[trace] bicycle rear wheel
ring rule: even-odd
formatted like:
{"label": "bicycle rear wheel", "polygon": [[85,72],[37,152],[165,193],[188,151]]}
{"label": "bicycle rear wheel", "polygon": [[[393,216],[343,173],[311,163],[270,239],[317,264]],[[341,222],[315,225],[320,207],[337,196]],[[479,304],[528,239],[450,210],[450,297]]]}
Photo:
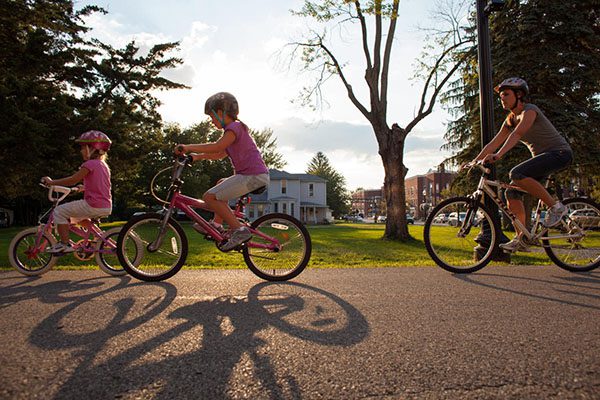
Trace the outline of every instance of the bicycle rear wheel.
{"label": "bicycle rear wheel", "polygon": [[472,206],[473,200],[466,197],[455,197],[442,202],[432,210],[426,220],[424,228],[424,240],[428,253],[438,266],[450,272],[457,273],[469,273],[477,271],[489,263],[493,255],[493,250],[499,235],[499,228],[495,225],[490,213],[482,204],[478,204],[476,208]]}
{"label": "bicycle rear wheel", "polygon": [[95,258],[97,263],[102,270],[108,274],[114,276],[121,276],[127,273],[120,264],[118,258],[116,250],[118,237],[121,229],[119,228],[113,228],[103,233],[103,237],[105,241],[100,240],[96,249]]}
{"label": "bicycle rear wheel", "polygon": [[153,250],[152,245],[156,244],[163,220],[163,215],[156,213],[149,213],[134,218],[127,222],[120,231],[117,243],[117,253],[120,263],[128,273],[138,279],[146,281],[159,281],[167,279],[176,274],[182,267],[186,260],[188,249],[187,237],[179,224],[173,218],[167,221],[166,230],[158,247]]}
{"label": "bicycle rear wheel", "polygon": [[571,198],[562,202],[568,209],[567,217],[556,227],[549,230],[548,236],[573,235],[577,237],[546,240],[542,240],[546,253],[555,264],[564,269],[573,272],[583,272],[592,270],[600,266],[600,206],[588,198]]}
{"label": "bicycle rear wheel", "polygon": [[51,254],[46,252],[46,248],[53,246],[56,242],[55,238],[48,232],[43,232],[39,243],[36,247],[36,242],[38,235],[39,227],[34,227],[19,232],[11,241],[8,252],[10,264],[21,273],[28,276],[34,276],[43,274],[52,268],[57,261],[57,258]]}
{"label": "bicycle rear wheel", "polygon": [[[250,242],[243,247],[244,260],[251,271],[261,278],[270,281],[284,281],[294,278],[304,270],[310,259],[312,247],[310,235],[302,223],[293,217],[286,214],[272,213],[260,217],[251,224],[252,228],[260,232],[260,234],[254,234]],[[279,244],[273,248],[273,239]]]}

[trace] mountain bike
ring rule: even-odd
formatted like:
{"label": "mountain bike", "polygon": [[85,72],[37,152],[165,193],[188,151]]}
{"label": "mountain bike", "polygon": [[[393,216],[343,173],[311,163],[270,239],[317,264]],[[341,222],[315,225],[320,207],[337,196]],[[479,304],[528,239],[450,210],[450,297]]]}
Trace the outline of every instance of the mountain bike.
{"label": "mountain bike", "polygon": [[[545,208],[540,199],[537,204],[533,217],[531,228],[527,229],[508,208],[506,204],[497,196],[497,189],[514,189],[524,191],[518,187],[490,179],[490,168],[478,162],[465,165],[470,171],[475,168],[480,169],[481,175],[477,188],[474,193],[468,196],[451,198],[443,201],[433,209],[426,220],[424,228],[424,240],[428,253],[438,266],[453,273],[469,273],[479,270],[489,263],[492,259],[501,234],[499,217],[494,218],[488,208],[481,202],[485,193],[491,199],[513,224],[517,225],[527,243],[533,249],[541,247],[552,261],[561,268],[573,272],[590,271],[600,266],[600,206],[589,198],[579,197],[566,199],[562,202],[568,209],[567,215],[554,227],[546,227],[541,219]],[[441,214],[450,215],[458,216],[455,224],[450,225],[442,222]],[[475,253],[476,246],[482,251]]]}
{"label": "mountain bike", "polygon": [[[222,251],[222,246],[227,242],[228,234],[203,218],[193,208],[208,210],[205,202],[182,194],[181,189],[183,182],[181,177],[186,167],[191,167],[193,160],[190,154],[175,157],[173,165],[158,172],[153,178],[150,185],[151,194],[163,205],[162,211],[137,216],[128,221],[119,234],[117,245],[117,254],[123,268],[135,278],[146,281],[158,281],[168,279],[177,273],[185,263],[188,252],[188,239],[182,227],[173,217],[179,209],[194,222],[197,229],[207,240],[213,241],[218,249]],[[245,220],[244,207],[247,203],[251,194],[265,191],[265,186],[239,198],[234,209],[235,216],[249,229],[253,236],[249,241],[229,251],[242,253],[245,263],[252,272],[261,278],[270,281],[284,281],[295,277],[303,271],[309,262],[312,247],[310,235],[302,223],[292,216],[281,213],[266,214],[249,223]],[[157,177],[168,170],[172,172],[165,199],[160,198],[154,190]],[[136,243],[141,241],[142,245],[141,260],[136,261],[138,247]]]}
{"label": "mountain bike", "polygon": [[[8,251],[10,264],[22,274],[30,276],[40,275],[50,270],[57,262],[59,255],[52,254],[46,251],[58,241],[53,233],[54,227],[54,209],[69,195],[80,191],[79,187],[48,186],[40,184],[48,190],[48,198],[52,203],[52,207],[40,216],[37,227],[28,228],[16,234],[10,243]],[[99,220],[86,219],[70,224],[69,228],[71,235],[77,237],[76,241],[71,240],[71,244],[76,250],[72,253],[78,260],[88,261],[94,258],[99,267],[108,274],[114,276],[120,276],[127,273],[121,266],[116,256],[116,242],[120,229],[119,227],[104,231],[98,226]]]}

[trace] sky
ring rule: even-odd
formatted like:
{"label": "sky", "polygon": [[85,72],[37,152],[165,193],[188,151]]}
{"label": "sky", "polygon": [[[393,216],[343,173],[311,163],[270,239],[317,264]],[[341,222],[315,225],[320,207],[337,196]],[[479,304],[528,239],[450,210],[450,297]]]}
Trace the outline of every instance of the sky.
{"label": "sky", "polygon": [[[303,2],[298,0],[135,0],[76,1],[76,7],[94,3],[109,12],[105,15],[97,13],[85,19],[86,25],[92,28],[90,35],[114,46],[121,47],[133,39],[143,52],[156,43],[180,41],[180,50],[172,55],[183,58],[183,64],[176,69],[165,71],[164,76],[174,81],[188,85],[190,89],[163,91],[154,93],[163,102],[159,109],[164,121],[178,123],[184,128],[205,119],[203,108],[206,97],[220,91],[228,91],[236,96],[240,105],[240,119],[255,130],[271,128],[287,164],[284,169],[291,173],[304,173],[311,158],[320,150],[328,157],[333,167],[346,178],[346,188],[351,191],[360,188],[380,188],[383,183],[384,173],[374,133],[364,117],[349,100],[340,79],[333,76],[323,87],[324,106],[316,111],[293,102],[303,87],[310,83],[314,75],[301,72],[299,63],[289,63],[287,44],[301,39],[309,26],[306,20],[292,15],[290,10],[300,10]],[[413,79],[415,64],[425,43],[422,27],[432,26],[435,22],[431,16],[435,1],[403,0],[400,4],[400,12],[390,66],[389,86],[388,123],[408,124],[415,115],[421,92],[421,82]],[[448,116],[437,104],[434,113],[421,122],[409,135],[405,144],[405,164],[409,169],[407,177],[426,173],[450,154],[441,150]],[[345,71],[360,100],[367,105],[363,55],[356,27],[334,33],[336,57],[345,64]]]}

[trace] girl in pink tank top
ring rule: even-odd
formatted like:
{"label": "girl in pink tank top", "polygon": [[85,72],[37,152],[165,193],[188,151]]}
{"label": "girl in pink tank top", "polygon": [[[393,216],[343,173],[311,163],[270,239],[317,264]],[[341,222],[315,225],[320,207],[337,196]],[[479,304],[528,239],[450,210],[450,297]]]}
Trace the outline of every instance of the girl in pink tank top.
{"label": "girl in pink tank top", "polygon": [[191,152],[198,153],[193,156],[194,160],[205,159],[222,159],[228,156],[236,173],[232,176],[222,180],[204,194],[203,199],[207,205],[215,214],[213,223],[220,225],[223,221],[227,223],[232,231],[228,241],[220,248],[225,251],[231,250],[250,239],[252,233],[237,220],[228,204],[228,201],[269,184],[269,172],[255,143],[249,133],[246,125],[238,120],[239,107],[236,98],[228,92],[220,92],[207,99],[204,112],[211,117],[212,123],[219,129],[223,129],[223,136],[217,141],[212,143],[184,145],[180,144],[175,147],[175,154],[181,154]]}

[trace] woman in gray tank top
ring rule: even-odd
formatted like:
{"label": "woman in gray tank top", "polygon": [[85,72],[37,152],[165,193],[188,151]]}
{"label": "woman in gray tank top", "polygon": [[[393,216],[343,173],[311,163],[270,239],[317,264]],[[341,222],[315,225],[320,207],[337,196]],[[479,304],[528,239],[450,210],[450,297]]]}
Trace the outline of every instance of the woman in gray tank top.
{"label": "woman in gray tank top", "polygon": [[[536,105],[526,102],[529,91],[527,83],[522,78],[507,78],[494,89],[499,93],[503,108],[510,112],[495,137],[483,148],[474,161],[482,160],[487,163],[493,163],[497,161],[519,142],[523,142],[530,150],[532,157],[510,170],[510,178],[512,183],[534,196],[542,200],[549,208],[544,221],[545,225],[549,227],[557,225],[562,218],[567,214],[567,209],[560,201],[556,201],[548,192],[540,181],[545,180],[551,173],[567,167],[572,162],[572,151],[568,143]],[[522,198],[519,191],[508,190],[506,194],[509,208],[525,227],[526,217]],[[515,226],[517,235],[512,241],[499,245],[505,252],[528,251],[527,244],[522,241],[522,232]]]}

